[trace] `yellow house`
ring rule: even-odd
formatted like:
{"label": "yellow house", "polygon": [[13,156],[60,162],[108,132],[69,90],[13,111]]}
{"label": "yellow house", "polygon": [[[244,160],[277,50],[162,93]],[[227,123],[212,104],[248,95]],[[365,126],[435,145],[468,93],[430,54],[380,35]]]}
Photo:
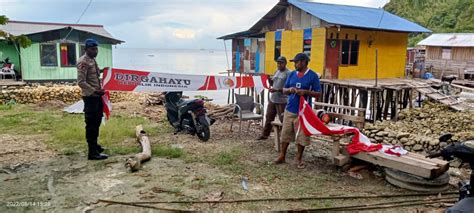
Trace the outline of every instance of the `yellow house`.
{"label": "yellow house", "polygon": [[[309,67],[320,74],[325,78],[332,79],[375,79],[376,61],[378,65],[378,78],[391,78],[404,77],[408,33],[426,33],[431,31],[419,25],[387,12],[382,9],[291,0],[280,0],[270,11],[253,26],[249,30],[220,37],[219,39],[232,40],[232,67],[235,72],[273,74],[276,70],[275,59],[282,55],[289,59],[302,51],[309,55],[311,59]],[[288,68],[293,68],[291,63]]]}

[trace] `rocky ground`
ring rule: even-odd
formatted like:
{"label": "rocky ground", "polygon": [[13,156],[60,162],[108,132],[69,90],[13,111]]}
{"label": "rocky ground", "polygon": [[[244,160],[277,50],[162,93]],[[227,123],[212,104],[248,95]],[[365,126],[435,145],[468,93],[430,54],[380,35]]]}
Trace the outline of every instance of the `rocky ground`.
{"label": "rocky ground", "polygon": [[[293,160],[295,156],[295,147],[291,145],[287,164],[274,166],[271,162],[278,154],[273,150],[273,140],[259,141],[254,140],[261,130],[260,126],[252,124],[248,131],[245,124],[243,134],[230,130],[229,120],[221,120],[211,127],[212,136],[209,142],[203,144],[195,136],[180,134],[174,136],[170,128],[159,131],[148,130],[153,147],[170,147],[164,150],[156,151],[151,161],[144,164],[143,169],[136,173],[130,173],[124,166],[124,161],[130,154],[112,154],[111,158],[105,161],[85,161],[84,149],[64,153],[50,141],[51,134],[35,131],[33,135],[14,135],[8,132],[0,136],[0,181],[2,188],[0,192],[1,205],[0,212],[38,211],[59,212],[81,212],[86,211],[109,212],[149,212],[149,209],[117,205],[108,205],[97,200],[104,199],[120,201],[195,200],[246,199],[268,197],[289,197],[343,195],[373,195],[411,192],[389,185],[383,178],[377,167],[364,166],[358,171],[349,173],[333,166],[326,158],[331,151],[328,143],[315,143],[305,151],[305,160],[309,165],[303,170],[297,169]],[[402,200],[407,198],[381,198],[373,199],[317,200],[212,205],[206,204],[161,204],[154,207],[179,209],[217,211],[265,211],[325,207]],[[133,101],[114,104],[114,116],[123,119],[139,117],[145,117],[156,123],[166,123],[163,106],[146,106]],[[436,209],[437,206],[416,206],[390,210],[398,212],[416,212],[423,209]],[[35,105],[26,106],[39,110],[61,110],[57,103],[44,103],[42,107]],[[129,146],[137,145],[132,136],[125,136],[118,145]],[[35,201],[42,205],[21,207],[7,206],[24,201]],[[243,178],[248,179],[248,190],[243,189],[241,182]],[[21,114],[20,119],[29,119],[27,114]],[[174,153],[161,153],[170,150]]]}
{"label": "rocky ground", "polygon": [[[366,124],[364,132],[373,142],[387,144],[400,145],[407,150],[425,154],[431,152],[438,151],[450,144],[461,142],[468,140],[474,140],[474,112],[456,112],[443,105],[432,103],[426,103],[422,108],[418,108],[402,111],[397,122],[386,121],[373,124]],[[444,142],[439,141],[440,136],[447,133],[452,133],[453,137],[449,140]]]}
{"label": "rocky ground", "polygon": [[[73,103],[81,99],[82,96],[80,88],[76,85],[70,85],[48,84],[43,85],[35,84],[30,85],[20,86],[0,86],[0,104],[10,103],[29,104],[35,104],[47,101],[60,101],[66,103]],[[146,94],[140,94],[125,92],[111,92],[111,98],[112,102],[135,101],[139,101],[145,99]]]}

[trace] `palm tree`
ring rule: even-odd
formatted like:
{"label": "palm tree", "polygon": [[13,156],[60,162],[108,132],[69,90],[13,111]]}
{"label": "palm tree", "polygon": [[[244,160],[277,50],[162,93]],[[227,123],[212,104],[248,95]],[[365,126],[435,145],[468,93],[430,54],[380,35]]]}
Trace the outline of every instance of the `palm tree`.
{"label": "palm tree", "polygon": [[[0,38],[2,38],[10,42],[11,42],[17,46],[19,46],[23,48],[29,47],[32,43],[30,39],[27,36],[23,35],[15,36],[4,31],[0,30]],[[0,15],[0,25],[6,25],[9,19],[4,15]]]}

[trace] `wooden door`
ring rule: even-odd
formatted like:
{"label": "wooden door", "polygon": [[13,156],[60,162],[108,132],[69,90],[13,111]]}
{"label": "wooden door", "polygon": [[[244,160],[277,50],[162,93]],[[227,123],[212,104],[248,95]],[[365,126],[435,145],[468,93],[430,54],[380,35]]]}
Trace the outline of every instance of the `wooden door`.
{"label": "wooden door", "polygon": [[326,49],[325,62],[325,74],[324,78],[329,79],[337,79],[338,77],[339,56],[340,54],[340,41],[335,39],[327,39]]}

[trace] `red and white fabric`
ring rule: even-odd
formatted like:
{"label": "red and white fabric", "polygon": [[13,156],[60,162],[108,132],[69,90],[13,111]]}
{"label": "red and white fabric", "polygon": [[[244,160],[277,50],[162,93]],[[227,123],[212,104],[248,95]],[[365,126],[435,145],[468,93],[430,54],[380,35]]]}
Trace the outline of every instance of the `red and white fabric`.
{"label": "red and white fabric", "polygon": [[200,75],[192,75],[173,73],[163,73],[109,68],[104,71],[103,87],[105,90],[116,91],[145,92],[179,91],[191,91],[214,90],[225,90],[243,88],[250,88],[254,87],[258,92],[265,88],[269,88],[267,75],[234,77],[224,76]]}
{"label": "red and white fabric", "polygon": [[363,151],[368,152],[376,151],[382,149],[382,144],[372,144],[369,138],[361,133],[357,128],[345,126],[341,127],[329,127],[324,124],[317,116],[314,112],[311,107],[305,99],[302,96],[300,99],[299,121],[301,129],[304,131],[305,135],[322,135],[345,134],[355,134],[352,138],[352,142],[346,147],[349,154],[353,155]]}
{"label": "red and white fabric", "polygon": [[103,106],[103,115],[104,113],[103,119],[104,117],[103,121],[108,120],[110,117],[112,109],[112,105],[110,99],[110,93],[109,91],[105,91],[105,94],[100,98],[102,98]]}
{"label": "red and white fabric", "polygon": [[383,145],[383,148],[379,151],[381,152],[388,155],[392,156],[393,155],[400,157],[401,155],[405,155],[408,154],[408,151],[404,149],[400,146],[388,145]]}

